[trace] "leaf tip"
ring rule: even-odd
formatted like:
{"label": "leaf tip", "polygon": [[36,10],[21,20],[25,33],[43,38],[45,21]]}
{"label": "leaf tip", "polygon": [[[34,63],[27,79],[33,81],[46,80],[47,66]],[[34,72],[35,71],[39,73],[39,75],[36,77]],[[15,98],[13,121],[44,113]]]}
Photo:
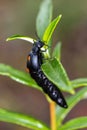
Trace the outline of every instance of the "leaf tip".
{"label": "leaf tip", "polygon": [[9,37],[5,40],[8,41],[15,40],[15,37],[18,37],[20,35],[14,35]]}
{"label": "leaf tip", "polygon": [[11,39],[7,38],[6,41],[7,42]]}
{"label": "leaf tip", "polygon": [[58,21],[60,21],[62,17],[62,15],[61,13],[58,17]]}
{"label": "leaf tip", "polygon": [[76,93],[74,92],[76,91],[72,90],[69,92],[73,95]]}
{"label": "leaf tip", "polygon": [[59,16],[61,19],[62,15],[62,14],[60,14]]}

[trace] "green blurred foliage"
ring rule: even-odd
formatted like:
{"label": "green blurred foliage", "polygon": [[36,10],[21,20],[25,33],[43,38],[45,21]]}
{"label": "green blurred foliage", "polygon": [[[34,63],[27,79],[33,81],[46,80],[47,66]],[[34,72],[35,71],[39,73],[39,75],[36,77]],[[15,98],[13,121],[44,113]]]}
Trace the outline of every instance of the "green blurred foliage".
{"label": "green blurred foliage", "polygon": [[[24,0],[18,0],[14,1],[12,0],[2,1],[0,0],[0,7],[2,19],[0,19],[0,26],[3,27],[3,28],[8,34],[13,32],[20,33],[18,32],[34,35],[35,29],[35,22],[36,18],[39,8],[41,1],[42,0],[35,0],[37,1],[31,0],[33,1],[29,0],[22,1]],[[87,1],[85,0],[73,0],[75,1],[67,0],[55,0],[53,1],[53,5],[54,15],[52,16],[56,17],[58,14],[62,14],[63,15],[62,20],[60,27],[62,29],[62,33],[68,31],[68,29],[69,29],[79,23],[85,20],[87,20]],[[13,29],[14,31],[14,32],[12,31]]]}

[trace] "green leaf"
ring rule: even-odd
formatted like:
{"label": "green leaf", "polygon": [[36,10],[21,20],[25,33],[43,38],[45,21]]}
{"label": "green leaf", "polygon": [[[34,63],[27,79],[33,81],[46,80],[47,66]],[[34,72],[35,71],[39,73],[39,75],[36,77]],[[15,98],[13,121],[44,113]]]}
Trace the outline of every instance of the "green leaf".
{"label": "green leaf", "polygon": [[31,43],[34,43],[35,39],[30,38],[30,37],[19,35],[14,35],[9,37],[5,40],[8,41],[15,40],[19,39],[27,41]]}
{"label": "green leaf", "polygon": [[42,65],[42,69],[45,74],[48,78],[50,80],[62,90],[63,90],[67,92],[73,93],[74,92],[72,88],[68,77],[65,71],[65,70],[60,62],[60,61],[55,58],[56,59],[52,59]]}
{"label": "green leaf", "polygon": [[52,17],[52,0],[43,0],[43,2],[41,4],[40,8],[36,21],[36,25],[37,33],[40,39],[42,39],[43,33],[44,35],[45,30],[51,21]]}
{"label": "green leaf", "polygon": [[71,81],[73,89],[74,88],[79,88],[77,87],[87,86],[87,78],[78,78],[80,79],[76,79]]}
{"label": "green leaf", "polygon": [[50,40],[55,29],[60,20],[62,16],[63,15],[60,15],[52,21],[47,28],[44,33],[43,37],[43,41],[45,41],[48,45],[48,43]]}
{"label": "green leaf", "polygon": [[35,119],[32,117],[19,113],[13,112],[3,109],[0,108],[0,121],[8,122],[11,123],[15,124],[29,128],[33,129],[34,130],[50,130],[47,126],[40,121]]}
{"label": "green leaf", "polygon": [[87,117],[79,117],[81,118],[76,118],[71,120],[66,123],[60,128],[58,129],[61,130],[72,130],[84,128],[87,128]]}
{"label": "green leaf", "polygon": [[15,69],[10,66],[4,64],[0,64],[0,75],[8,76],[9,77],[17,82],[22,83],[22,84],[30,86],[37,89],[40,89],[36,83],[31,77],[28,73],[25,73],[16,69]]}
{"label": "green leaf", "polygon": [[63,109],[57,106],[56,109],[56,114],[57,126],[59,129],[59,125],[60,126],[67,115],[78,102],[85,98],[87,98],[87,87],[85,87],[79,91],[73,96],[68,97],[67,99],[68,105],[69,107],[67,109]]}
{"label": "green leaf", "polygon": [[52,57],[55,57],[60,60],[61,58],[61,42],[58,42],[53,51]]}

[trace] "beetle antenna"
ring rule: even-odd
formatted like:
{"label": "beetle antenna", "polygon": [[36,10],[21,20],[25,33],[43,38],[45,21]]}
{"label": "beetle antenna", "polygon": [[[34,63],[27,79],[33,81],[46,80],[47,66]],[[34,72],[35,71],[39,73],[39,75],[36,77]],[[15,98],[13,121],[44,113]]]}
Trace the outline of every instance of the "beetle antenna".
{"label": "beetle antenna", "polygon": [[37,31],[35,31],[35,34],[38,40],[40,40],[40,38],[37,33]]}

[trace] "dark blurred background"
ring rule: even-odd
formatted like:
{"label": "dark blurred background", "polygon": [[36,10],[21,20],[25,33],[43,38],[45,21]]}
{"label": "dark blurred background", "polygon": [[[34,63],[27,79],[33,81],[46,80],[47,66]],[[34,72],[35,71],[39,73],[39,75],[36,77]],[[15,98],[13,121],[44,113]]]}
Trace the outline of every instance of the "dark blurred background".
{"label": "dark blurred background", "polygon": [[[58,41],[62,41],[62,62],[69,75],[70,79],[74,79],[80,77],[87,77],[87,0],[54,0],[53,3],[53,18],[54,18],[59,14],[61,13],[63,15],[62,19],[53,36],[54,46],[57,42]],[[33,38],[36,38],[35,32],[36,30],[35,24],[37,15],[38,13],[40,4],[42,0],[9,0],[0,0],[0,63],[8,64],[14,67],[23,71],[25,71],[26,67],[26,58],[32,46],[28,44],[24,41],[19,40],[6,43],[6,38],[14,34],[18,34],[25,35],[29,36]],[[5,108],[14,111],[19,112],[30,115],[44,122],[49,125],[49,105],[44,96],[42,93],[34,89],[27,87],[12,80],[7,77],[0,76],[0,106],[1,108]],[[71,112],[66,119],[66,120],[79,116],[87,116],[87,101],[85,100],[83,101],[82,101],[78,104],[76,106]],[[25,128],[23,128],[16,125],[5,123],[0,122],[0,129],[7,130],[28,130]]]}

